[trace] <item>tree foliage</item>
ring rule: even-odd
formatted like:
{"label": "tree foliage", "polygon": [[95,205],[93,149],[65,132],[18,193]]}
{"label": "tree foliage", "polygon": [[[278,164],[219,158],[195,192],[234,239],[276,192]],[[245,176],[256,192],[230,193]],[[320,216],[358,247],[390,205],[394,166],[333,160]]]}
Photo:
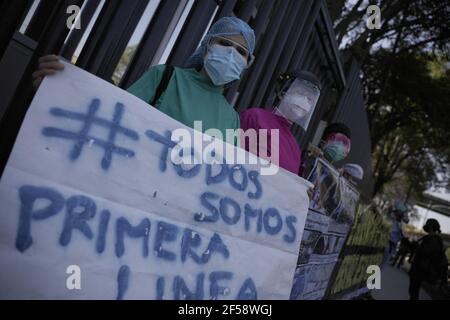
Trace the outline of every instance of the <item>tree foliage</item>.
{"label": "tree foliage", "polygon": [[[416,48],[434,50],[448,53],[450,49],[449,39],[450,33],[449,23],[450,19],[450,5],[448,0],[355,0],[339,1],[329,0],[328,2],[335,18],[335,30],[338,37],[338,41],[342,47],[351,49],[361,62],[368,58],[369,54],[381,46],[392,47],[398,37],[402,39],[404,44],[402,51],[412,50]],[[377,5],[381,11],[382,24],[380,29],[371,30],[366,27],[367,15],[367,9],[368,5]]]}
{"label": "tree foliage", "polygon": [[432,186],[448,187],[449,176],[450,140],[450,73],[449,69],[450,35],[450,2],[445,0],[378,0],[369,2],[379,6],[381,10],[381,29],[370,30],[366,27],[368,0],[329,0],[328,4],[335,23],[335,31],[341,48],[350,52],[359,61],[361,68],[371,134],[375,186],[374,195],[379,195],[385,190],[395,188],[396,183],[402,185],[405,194],[419,196],[424,190]]}

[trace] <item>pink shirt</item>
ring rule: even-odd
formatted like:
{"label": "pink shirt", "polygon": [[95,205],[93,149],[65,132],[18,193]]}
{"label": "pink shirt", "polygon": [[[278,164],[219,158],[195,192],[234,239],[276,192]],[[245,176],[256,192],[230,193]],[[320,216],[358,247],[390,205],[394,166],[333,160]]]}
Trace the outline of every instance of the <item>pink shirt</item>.
{"label": "pink shirt", "polygon": [[[280,161],[279,166],[297,175],[299,171],[301,160],[301,150],[295,138],[290,130],[291,124],[286,119],[275,114],[271,111],[259,108],[252,108],[245,111],[240,114],[240,123],[241,127],[244,131],[251,128],[256,130],[263,129],[268,129],[268,154],[270,157],[271,152],[270,129],[279,129],[279,155]],[[249,150],[247,142],[244,149]]]}

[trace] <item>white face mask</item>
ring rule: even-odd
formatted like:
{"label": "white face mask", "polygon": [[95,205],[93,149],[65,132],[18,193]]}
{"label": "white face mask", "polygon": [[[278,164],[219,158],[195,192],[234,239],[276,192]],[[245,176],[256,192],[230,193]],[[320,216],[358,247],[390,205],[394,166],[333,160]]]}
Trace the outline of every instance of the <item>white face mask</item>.
{"label": "white face mask", "polygon": [[280,111],[284,114],[285,117],[291,121],[296,122],[307,115],[312,109],[312,105],[305,96],[298,95],[294,94],[290,95],[289,94],[284,97],[279,106]]}
{"label": "white face mask", "polygon": [[310,117],[317,102],[320,95],[320,90],[314,87],[308,82],[296,79],[282,99],[275,112],[279,115],[301,126],[304,126]]}

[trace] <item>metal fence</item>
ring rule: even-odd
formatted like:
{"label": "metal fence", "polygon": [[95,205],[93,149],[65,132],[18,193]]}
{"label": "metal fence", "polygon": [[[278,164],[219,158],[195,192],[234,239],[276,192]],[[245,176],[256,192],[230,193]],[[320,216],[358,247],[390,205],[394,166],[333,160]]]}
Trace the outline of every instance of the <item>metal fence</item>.
{"label": "metal fence", "polygon": [[[198,45],[212,23],[222,16],[237,16],[250,24],[257,36],[255,62],[242,80],[227,90],[226,97],[239,112],[251,107],[269,107],[270,97],[274,91],[276,79],[279,74],[293,68],[300,68],[315,73],[321,80],[323,87],[321,97],[307,131],[297,127],[292,129],[302,148],[320,136],[323,122],[338,120],[345,122],[355,131],[353,135],[362,137],[352,148],[359,148],[358,143],[369,144],[351,157],[353,161],[359,163],[370,172],[370,142],[366,117],[357,68],[354,64],[346,73],[340,56],[326,2],[321,0],[91,0],[17,0],[0,2],[0,94],[0,116],[1,120],[0,137],[0,169],[4,167],[21,123],[33,94],[31,88],[31,74],[36,67],[37,58],[47,53],[56,53],[71,61],[78,66],[122,88],[126,88],[139,78],[150,66],[163,63],[182,66]],[[66,27],[67,9],[71,4],[81,7],[80,29]],[[370,191],[370,181],[365,181],[363,190]]]}

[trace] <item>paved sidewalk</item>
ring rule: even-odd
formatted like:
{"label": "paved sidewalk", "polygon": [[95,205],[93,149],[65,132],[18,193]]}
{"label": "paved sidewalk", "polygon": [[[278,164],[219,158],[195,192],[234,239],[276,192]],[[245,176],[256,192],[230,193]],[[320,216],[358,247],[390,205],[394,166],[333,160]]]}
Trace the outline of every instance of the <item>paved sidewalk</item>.
{"label": "paved sidewalk", "polygon": [[[409,285],[409,276],[406,271],[402,269],[398,269],[394,267],[389,264],[383,267],[381,274],[381,290],[372,290],[371,293],[372,297],[377,300],[409,300],[409,295],[408,291]],[[420,300],[431,300],[430,296],[421,288],[420,295]]]}

